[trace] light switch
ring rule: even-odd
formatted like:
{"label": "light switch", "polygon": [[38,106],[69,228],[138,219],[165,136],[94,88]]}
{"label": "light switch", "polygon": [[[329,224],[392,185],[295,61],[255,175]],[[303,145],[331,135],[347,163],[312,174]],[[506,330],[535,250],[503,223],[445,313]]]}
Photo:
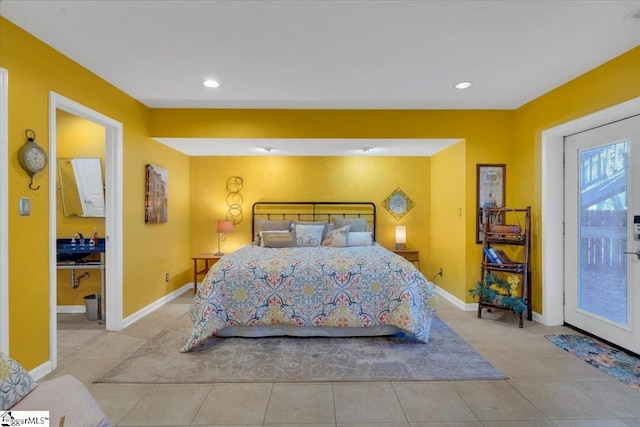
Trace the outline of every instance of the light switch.
{"label": "light switch", "polygon": [[19,212],[21,216],[29,216],[30,214],[30,198],[26,197],[22,198],[20,198],[19,203]]}

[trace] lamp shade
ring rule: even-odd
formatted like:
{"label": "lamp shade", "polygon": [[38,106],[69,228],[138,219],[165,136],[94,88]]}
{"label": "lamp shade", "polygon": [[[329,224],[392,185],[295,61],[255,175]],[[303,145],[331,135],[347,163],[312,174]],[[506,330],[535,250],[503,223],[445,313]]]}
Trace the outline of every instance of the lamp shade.
{"label": "lamp shade", "polygon": [[224,220],[218,220],[217,225],[217,233],[229,233],[233,232],[233,223],[232,221]]}
{"label": "lamp shade", "polygon": [[400,226],[396,226],[395,235],[396,249],[406,249],[406,226],[404,226],[398,225]]}

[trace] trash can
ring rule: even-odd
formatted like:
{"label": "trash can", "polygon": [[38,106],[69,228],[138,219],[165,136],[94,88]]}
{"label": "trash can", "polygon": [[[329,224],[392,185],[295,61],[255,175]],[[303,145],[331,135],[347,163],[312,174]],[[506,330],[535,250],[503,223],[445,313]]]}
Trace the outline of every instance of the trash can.
{"label": "trash can", "polygon": [[101,319],[101,294],[92,294],[84,297],[86,312],[88,320],[93,321]]}

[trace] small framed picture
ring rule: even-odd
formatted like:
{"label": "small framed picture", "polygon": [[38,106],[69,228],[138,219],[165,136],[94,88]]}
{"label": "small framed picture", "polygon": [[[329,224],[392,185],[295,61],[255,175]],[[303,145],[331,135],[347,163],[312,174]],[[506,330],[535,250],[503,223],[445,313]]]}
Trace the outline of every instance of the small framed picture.
{"label": "small framed picture", "polygon": [[505,206],[505,194],[506,164],[477,164],[477,214],[476,243],[483,243],[484,233],[483,226],[487,208],[497,208]]}
{"label": "small framed picture", "polygon": [[145,197],[145,223],[149,224],[156,223],[166,223],[168,220],[168,170],[149,164],[146,168]]}

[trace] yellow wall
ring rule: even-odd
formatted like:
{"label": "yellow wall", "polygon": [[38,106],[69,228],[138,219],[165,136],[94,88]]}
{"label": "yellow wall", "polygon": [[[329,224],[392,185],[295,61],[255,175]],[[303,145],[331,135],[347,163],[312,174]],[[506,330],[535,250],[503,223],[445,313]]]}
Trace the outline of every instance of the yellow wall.
{"label": "yellow wall", "polygon": [[[128,316],[189,281],[190,274],[189,243],[189,158],[158,143],[149,138],[150,112],[148,108],[6,20],[0,17],[0,66],[9,71],[9,124],[8,128],[9,152],[9,261],[9,342],[11,356],[17,359],[29,370],[49,360],[49,271],[48,267],[49,211],[48,195],[51,183],[47,182],[49,169],[35,177],[35,185],[42,186],[36,191],[29,190],[29,177],[19,166],[16,153],[24,141],[24,131],[29,128],[36,132],[36,141],[48,151],[48,115],[49,91],[54,91],[124,124],[124,236],[111,237],[122,239],[124,248],[124,317]],[[145,166],[149,161],[169,169],[170,178],[170,219],[167,225],[145,226],[144,221],[144,186]],[[32,211],[30,216],[19,216],[18,203],[20,197],[30,197]],[[165,270],[174,278],[167,285],[163,279]],[[50,159],[50,167],[56,162]]]}
{"label": "yellow wall", "polygon": [[[428,259],[430,234],[429,224],[430,198],[430,162],[428,157],[277,157],[267,156],[263,157],[192,157],[191,162],[191,243],[192,253],[217,251],[216,219],[224,219],[228,208],[226,201],[226,180],[233,175],[243,177],[242,191],[244,220],[235,226],[233,231],[221,245],[225,253],[251,242],[251,206],[258,201],[370,201],[376,204],[377,214],[377,241],[388,249],[395,246],[395,225],[407,225],[407,247],[420,249],[423,260]],[[383,208],[382,203],[398,186],[415,202],[415,207],[398,221]]]}
{"label": "yellow wall", "polygon": [[[143,142],[129,147],[125,157],[125,197],[124,216],[125,220],[123,237],[125,257],[124,281],[127,285],[124,290],[124,313],[125,317],[162,297],[192,280],[192,263],[190,258],[189,235],[190,214],[189,199],[190,186],[189,179],[189,158],[168,147],[146,138]],[[168,222],[161,224],[145,224],[144,220],[145,216],[144,187],[147,163],[166,169],[168,173]],[[169,273],[170,281],[165,284],[165,273]]]}
{"label": "yellow wall", "polygon": [[640,45],[630,51],[559,87],[515,111],[515,125],[513,159],[517,166],[508,172],[508,186],[515,182],[520,183],[526,191],[513,193],[510,197],[517,205],[532,205],[532,266],[533,280],[532,295],[534,311],[541,312],[542,293],[541,278],[542,273],[541,230],[542,193],[541,170],[541,135],[542,131],[640,96]]}
{"label": "yellow wall", "polygon": [[[427,259],[428,278],[453,295],[463,301],[467,299],[467,290],[469,286],[467,274],[474,274],[467,272],[466,244],[468,239],[474,240],[474,230],[466,230],[466,217],[467,191],[464,171],[466,167],[466,141],[462,141],[437,154],[432,157],[431,183],[431,230],[430,253],[435,255]],[[434,277],[441,267],[443,271],[442,277]]]}

